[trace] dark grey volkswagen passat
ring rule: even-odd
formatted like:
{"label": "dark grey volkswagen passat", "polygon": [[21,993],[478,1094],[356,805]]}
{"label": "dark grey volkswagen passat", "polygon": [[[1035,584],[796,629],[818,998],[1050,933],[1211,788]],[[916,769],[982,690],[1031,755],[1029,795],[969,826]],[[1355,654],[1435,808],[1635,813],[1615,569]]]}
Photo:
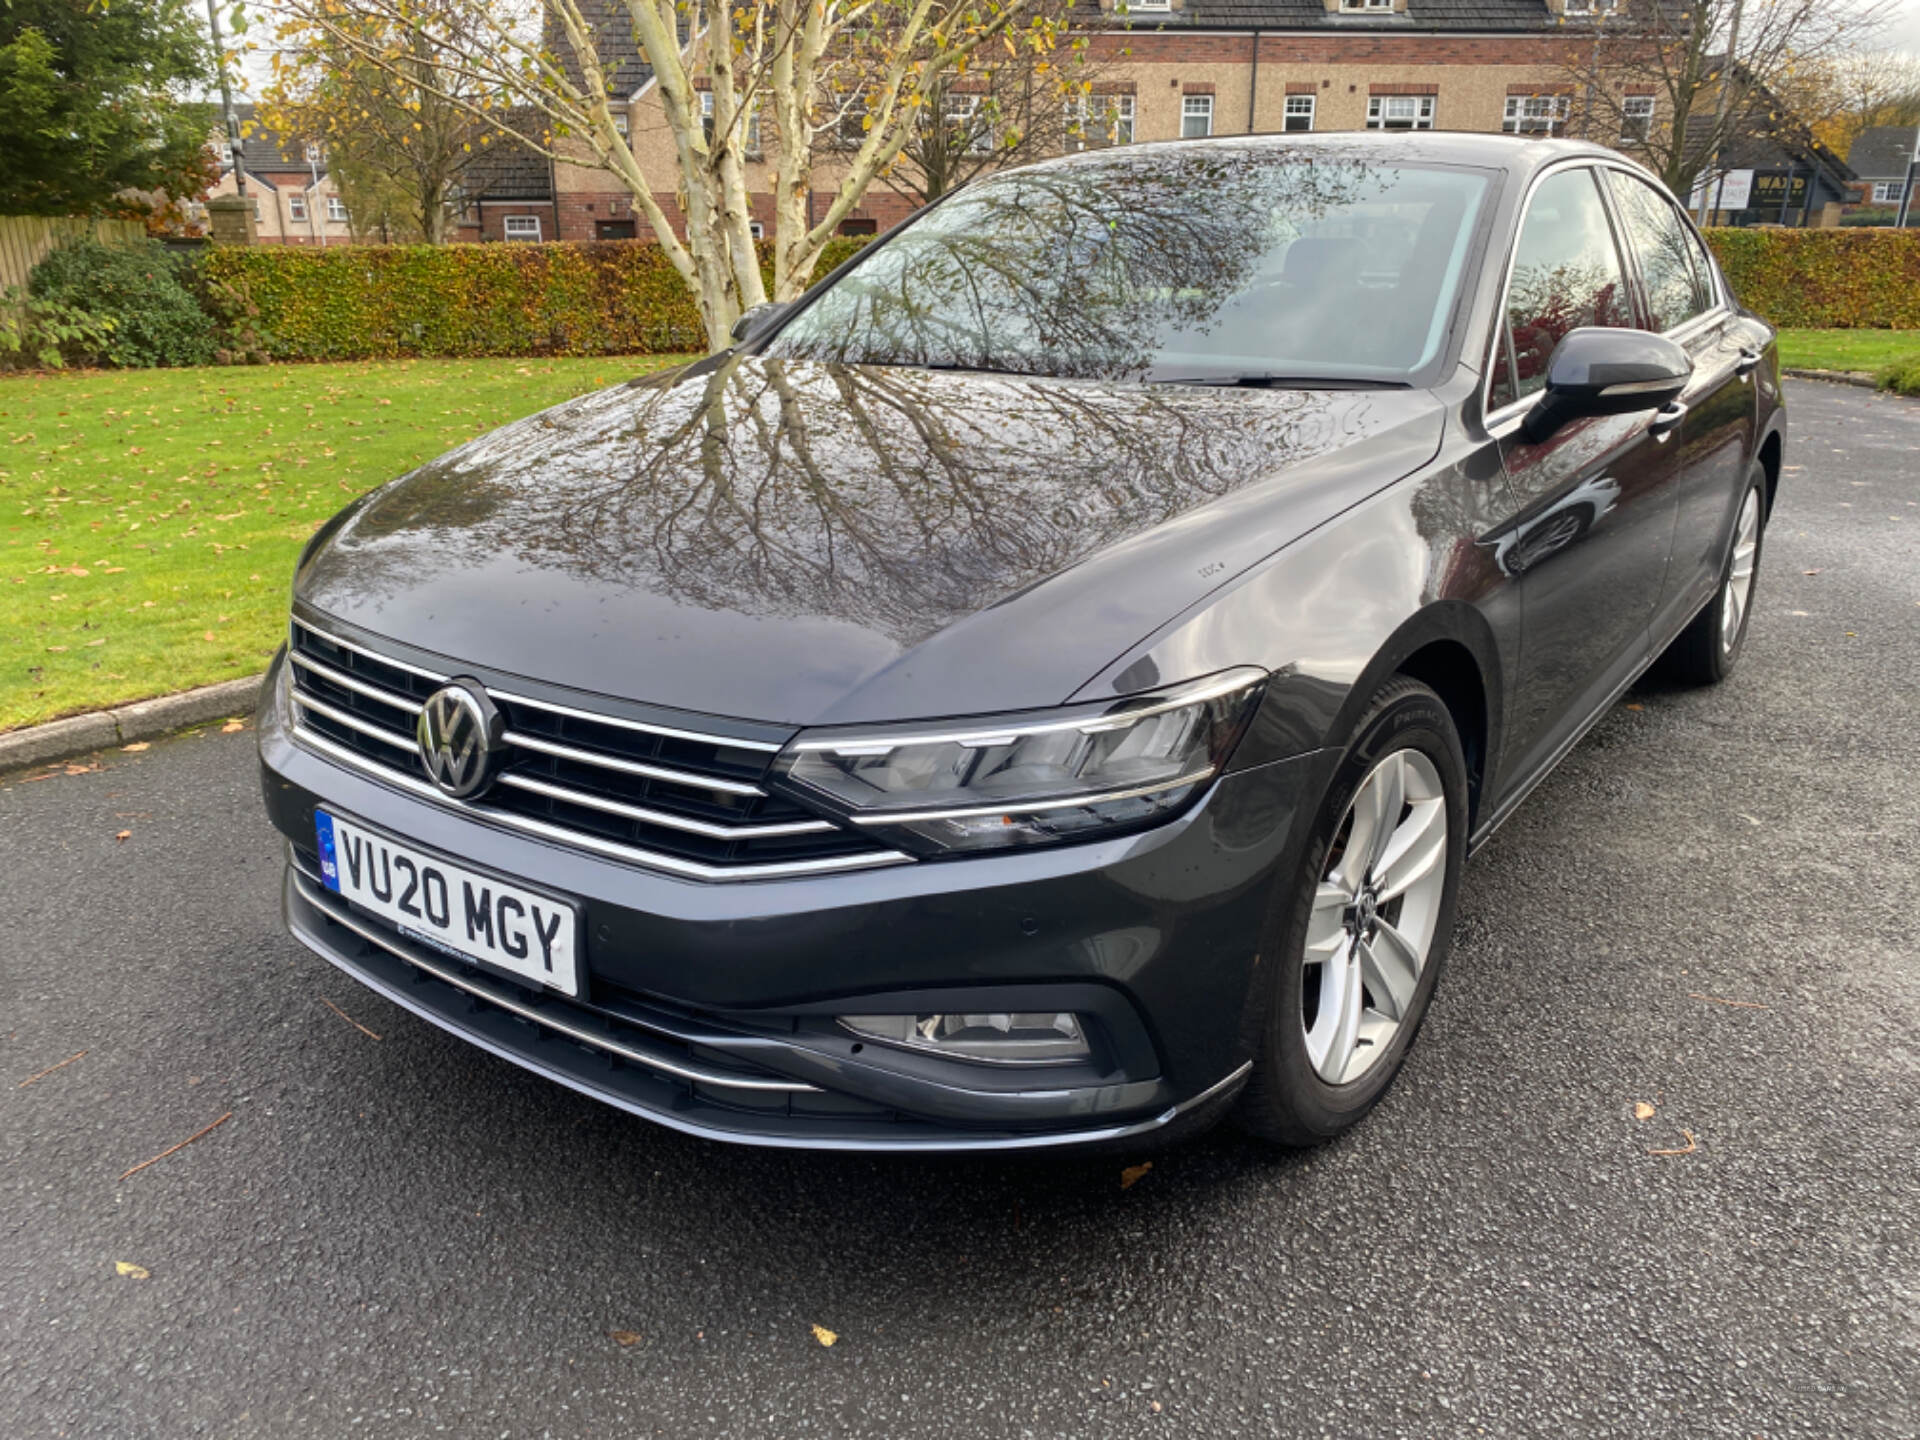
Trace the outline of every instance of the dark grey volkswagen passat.
{"label": "dark grey volkswagen passat", "polygon": [[1022,1148],[1174,1134],[1232,1110],[1253,1133],[1295,1145],[1335,1136],[1380,1099],[1432,1001],[1465,858],[1646,667],[1712,683],[1739,659],[1784,437],[1773,332],[1737,304],[1683,212],[1647,173],[1599,147],[1492,136],[1284,136],[1123,148],[1003,173],[927,209],[787,308],[748,315],[729,353],[594,394],[480,438],[374,492],[321,529],[298,564],[290,635],[259,713],[266,804],[289,846],[285,915],[299,940],[399,1005],[518,1064],[677,1130],[772,1145],[914,1149]]}

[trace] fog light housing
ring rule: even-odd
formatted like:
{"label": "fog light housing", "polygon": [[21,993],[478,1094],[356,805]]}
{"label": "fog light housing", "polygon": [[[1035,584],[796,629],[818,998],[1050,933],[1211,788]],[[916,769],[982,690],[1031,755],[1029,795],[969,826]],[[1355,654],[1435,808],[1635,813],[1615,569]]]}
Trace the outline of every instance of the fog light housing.
{"label": "fog light housing", "polygon": [[1077,1015],[1061,1011],[856,1015],[837,1017],[840,1026],[865,1040],[909,1050],[984,1063],[1012,1065],[1069,1064],[1091,1058],[1085,1030]]}

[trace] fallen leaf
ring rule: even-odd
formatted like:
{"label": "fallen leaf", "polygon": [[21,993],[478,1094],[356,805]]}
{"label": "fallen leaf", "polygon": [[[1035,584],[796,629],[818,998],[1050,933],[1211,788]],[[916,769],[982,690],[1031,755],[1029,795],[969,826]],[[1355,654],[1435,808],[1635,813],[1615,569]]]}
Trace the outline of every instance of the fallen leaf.
{"label": "fallen leaf", "polygon": [[838,1341],[837,1333],[815,1323],[811,1328],[812,1335],[822,1347],[831,1347]]}
{"label": "fallen leaf", "polygon": [[119,1275],[137,1280],[145,1280],[150,1278],[150,1272],[140,1265],[124,1261],[117,1261],[116,1270]]}
{"label": "fallen leaf", "polygon": [[137,753],[142,752],[150,748],[150,742],[142,742],[131,743],[122,747],[124,753]]}
{"label": "fallen leaf", "polygon": [[1631,711],[1644,711],[1644,705],[1637,703],[1627,703],[1624,708]]}
{"label": "fallen leaf", "polygon": [[610,1338],[618,1345],[624,1348],[629,1348],[640,1343],[642,1337],[636,1332],[620,1329],[616,1329],[608,1332]]}
{"label": "fallen leaf", "polygon": [[1802,571],[1803,576],[1816,576],[1823,571],[1819,568],[1807,569]]}
{"label": "fallen leaf", "polygon": [[115,838],[117,842],[123,842],[131,836],[132,832],[128,829],[124,829],[116,833]]}
{"label": "fallen leaf", "polygon": [[1147,1161],[1137,1165],[1124,1168],[1121,1173],[1121,1186],[1123,1190],[1130,1188],[1145,1176],[1153,1167],[1153,1162]]}
{"label": "fallen leaf", "polygon": [[210,629],[204,632],[203,639],[205,642],[212,643],[216,641],[216,634]]}
{"label": "fallen leaf", "polygon": [[1635,1120],[1644,1121],[1653,1117],[1656,1112],[1655,1106],[1647,1102],[1635,1102],[1634,1109]]}
{"label": "fallen leaf", "polygon": [[1683,1129],[1681,1133],[1687,1141],[1685,1148],[1657,1149],[1650,1149],[1647,1153],[1652,1156],[1680,1156],[1694,1153],[1698,1148],[1695,1138],[1690,1131]]}
{"label": "fallen leaf", "polygon": [[239,719],[231,719],[221,726],[221,733],[229,734],[244,731],[246,727],[245,722]]}

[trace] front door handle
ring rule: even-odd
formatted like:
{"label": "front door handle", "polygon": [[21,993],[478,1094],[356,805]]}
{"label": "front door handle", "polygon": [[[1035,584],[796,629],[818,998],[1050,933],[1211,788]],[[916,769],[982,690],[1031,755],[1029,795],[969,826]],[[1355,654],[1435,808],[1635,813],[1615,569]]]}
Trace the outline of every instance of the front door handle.
{"label": "front door handle", "polygon": [[1683,422],[1689,410],[1683,402],[1673,401],[1655,413],[1648,425],[1648,432],[1660,443],[1667,441]]}
{"label": "front door handle", "polygon": [[1763,358],[1759,351],[1746,347],[1741,347],[1740,358],[1735,368],[1736,375],[1743,379],[1750,377]]}

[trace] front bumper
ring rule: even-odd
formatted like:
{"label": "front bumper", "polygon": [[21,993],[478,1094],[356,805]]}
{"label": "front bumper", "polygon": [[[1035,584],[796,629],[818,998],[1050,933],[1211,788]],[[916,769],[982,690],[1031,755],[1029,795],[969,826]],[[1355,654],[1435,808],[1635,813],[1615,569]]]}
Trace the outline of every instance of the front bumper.
{"label": "front bumper", "polygon": [[[1201,1119],[1229,1101],[1247,1073],[1253,1044],[1246,1018],[1264,1012],[1262,952],[1278,883],[1327,775],[1321,754],[1228,774],[1193,811],[1159,829],[1109,841],[792,879],[705,883],[647,870],[494,827],[341,766],[295,741],[282,708],[276,668],[263,692],[259,730],[266,808],[291,849],[283,901],[290,932],[326,959],[414,1013],[524,1067],[663,1125],[712,1138],[785,1147],[924,1150],[1007,1149],[1122,1141]],[[312,857],[315,805],[322,805],[468,863],[578,898],[583,908],[584,985],[578,1002],[427,950],[320,886]],[[838,1013],[964,1009],[1070,1009],[1092,1018],[1093,1059],[1066,1067],[995,1067],[864,1044],[832,1023]]]}

